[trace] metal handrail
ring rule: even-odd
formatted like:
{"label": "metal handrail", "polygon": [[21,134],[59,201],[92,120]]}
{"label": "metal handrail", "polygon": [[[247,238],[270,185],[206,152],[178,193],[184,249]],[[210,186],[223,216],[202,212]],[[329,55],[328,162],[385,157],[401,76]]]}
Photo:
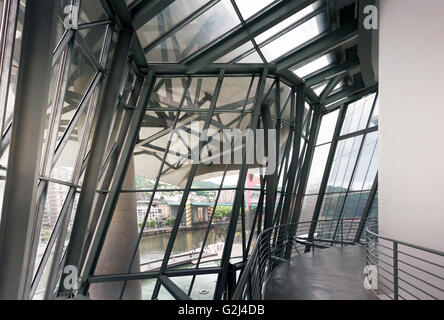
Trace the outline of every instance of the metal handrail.
{"label": "metal handrail", "polygon": [[[261,232],[257,238],[255,245],[240,276],[232,297],[233,300],[258,300],[263,299],[263,290],[270,274],[279,265],[284,262],[289,261],[292,257],[317,248],[327,248],[337,244],[344,245],[355,244],[355,234],[350,233],[354,225],[358,225],[368,221],[376,221],[375,217],[367,220],[343,218],[341,219],[330,219],[314,221],[307,221],[276,226],[267,229]],[[315,232],[309,240],[309,230],[315,227]]]}
{"label": "metal handrail", "polygon": [[371,229],[379,227],[376,225],[372,225],[367,228],[366,232],[371,235],[378,237],[378,238],[392,242],[396,242],[399,244],[423,251],[435,254],[442,256],[444,256],[444,251],[437,250],[429,248],[402,241],[380,235],[376,233],[371,231]]}
{"label": "metal handrail", "polygon": [[[435,300],[444,299],[444,252],[383,236],[379,235],[375,224],[366,228],[366,265],[375,267],[376,275],[373,275],[371,281],[373,285],[372,289],[379,298],[383,299],[400,300],[422,299]],[[402,245],[403,249],[399,250]]]}

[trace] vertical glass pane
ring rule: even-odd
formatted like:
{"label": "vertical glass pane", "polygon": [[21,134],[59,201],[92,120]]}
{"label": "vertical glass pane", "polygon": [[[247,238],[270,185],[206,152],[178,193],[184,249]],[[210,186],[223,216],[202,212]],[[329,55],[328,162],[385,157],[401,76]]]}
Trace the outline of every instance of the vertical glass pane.
{"label": "vertical glass pane", "polygon": [[322,117],[321,126],[318,135],[317,141],[317,145],[323,144],[332,141],[334,132],[336,125],[339,112],[339,110],[335,111],[327,114]]}
{"label": "vertical glass pane", "polygon": [[328,155],[330,147],[330,144],[326,144],[315,148],[315,150],[311,167],[308,181],[306,190],[306,194],[317,194],[319,190],[323,175]]}
{"label": "vertical glass pane", "polygon": [[338,144],[333,162],[328,183],[326,190],[327,193],[334,192],[343,192],[348,189],[352,173],[355,166],[363,136],[360,136],[348,139],[339,141]]}
{"label": "vertical glass pane", "polygon": [[362,149],[362,151],[359,159],[351,188],[351,190],[369,190],[371,187],[375,176],[377,171],[378,161],[377,154],[378,134],[377,132],[373,132],[366,135]]}
{"label": "vertical glass pane", "polygon": [[364,97],[357,101],[348,105],[347,111],[341,133],[341,135],[352,133],[366,128],[373,105],[374,99],[377,94],[373,93]]}

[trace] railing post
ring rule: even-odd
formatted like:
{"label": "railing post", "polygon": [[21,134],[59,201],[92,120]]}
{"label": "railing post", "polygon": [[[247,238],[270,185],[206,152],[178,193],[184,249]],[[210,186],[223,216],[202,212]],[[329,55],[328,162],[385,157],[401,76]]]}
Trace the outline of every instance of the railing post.
{"label": "railing post", "polygon": [[395,240],[393,243],[393,274],[394,294],[394,300],[398,300],[399,299],[398,292],[398,244]]}

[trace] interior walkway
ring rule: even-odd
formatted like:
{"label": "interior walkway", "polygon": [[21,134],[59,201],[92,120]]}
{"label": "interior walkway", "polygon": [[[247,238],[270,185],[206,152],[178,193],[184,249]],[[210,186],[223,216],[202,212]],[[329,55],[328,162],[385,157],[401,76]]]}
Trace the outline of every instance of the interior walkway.
{"label": "interior walkway", "polygon": [[292,259],[288,262],[284,262],[273,271],[266,285],[264,296],[265,300],[375,300],[379,299],[370,291],[363,287],[364,270],[365,262],[365,246],[361,245],[356,246],[336,247],[325,249],[316,249],[315,252],[303,254]]}

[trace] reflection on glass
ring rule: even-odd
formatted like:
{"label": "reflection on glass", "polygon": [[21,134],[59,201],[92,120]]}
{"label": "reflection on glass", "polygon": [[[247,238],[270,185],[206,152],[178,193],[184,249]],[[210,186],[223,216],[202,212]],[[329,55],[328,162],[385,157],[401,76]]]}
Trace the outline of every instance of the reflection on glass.
{"label": "reflection on glass", "polygon": [[371,187],[377,171],[378,161],[377,145],[378,143],[378,132],[373,132],[366,135],[363,146],[362,147],[362,151],[359,159],[351,188],[351,190],[369,190]]}
{"label": "reflection on glass", "polygon": [[254,52],[238,61],[238,63],[263,63],[263,61],[257,51],[254,51]]}
{"label": "reflection on glass", "polygon": [[255,0],[253,1],[249,0],[235,0],[236,4],[238,7],[244,20],[246,20],[267,6],[276,1],[277,0]]}

